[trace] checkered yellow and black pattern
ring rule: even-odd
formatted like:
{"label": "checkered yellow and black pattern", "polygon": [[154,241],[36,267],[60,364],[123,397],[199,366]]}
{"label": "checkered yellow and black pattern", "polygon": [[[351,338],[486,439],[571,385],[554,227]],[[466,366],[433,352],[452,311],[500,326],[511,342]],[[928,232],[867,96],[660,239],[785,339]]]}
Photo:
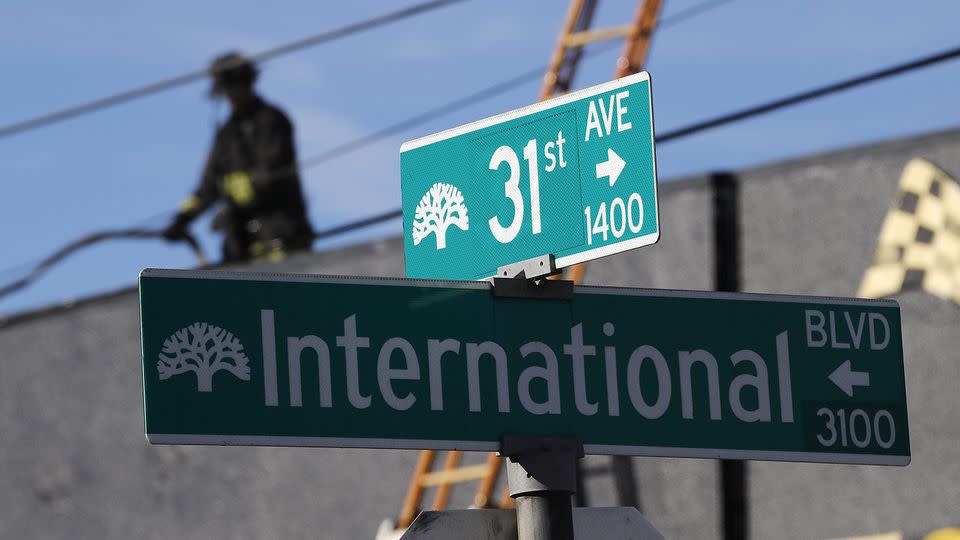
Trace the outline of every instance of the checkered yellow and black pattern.
{"label": "checkered yellow and black pattern", "polygon": [[894,295],[904,290],[921,289],[939,297],[960,303],[960,184],[930,162],[920,159],[913,159],[906,166],[901,177],[898,194],[882,225],[873,264],[866,270],[857,296],[868,298],[876,298]]}

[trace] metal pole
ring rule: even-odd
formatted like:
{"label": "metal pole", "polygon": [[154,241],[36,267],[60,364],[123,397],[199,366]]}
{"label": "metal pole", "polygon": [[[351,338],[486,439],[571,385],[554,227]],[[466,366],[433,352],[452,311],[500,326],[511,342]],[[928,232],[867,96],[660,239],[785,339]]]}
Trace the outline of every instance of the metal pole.
{"label": "metal pole", "polygon": [[518,537],[521,540],[573,540],[572,504],[569,493],[551,492],[541,492],[541,493],[516,496],[516,502]]}
{"label": "metal pole", "polygon": [[579,440],[571,438],[554,438],[531,436],[504,436],[501,442],[500,454],[507,458],[507,473],[510,495],[516,500],[518,540],[573,540],[573,511],[572,496],[577,490],[576,461],[583,456],[583,447]]}
{"label": "metal pole", "polygon": [[[717,291],[738,292],[741,288],[740,236],[739,219],[739,182],[734,174],[727,172],[713,173],[711,178],[714,192],[714,241],[715,287]],[[723,539],[728,540],[740,540],[748,538],[749,511],[748,504],[747,464],[743,461],[723,460],[720,465]]]}

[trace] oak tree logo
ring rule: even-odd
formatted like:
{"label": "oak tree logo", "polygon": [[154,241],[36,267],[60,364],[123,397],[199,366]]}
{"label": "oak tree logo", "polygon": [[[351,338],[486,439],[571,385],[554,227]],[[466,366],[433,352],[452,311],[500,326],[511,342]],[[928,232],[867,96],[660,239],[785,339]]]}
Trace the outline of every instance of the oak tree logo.
{"label": "oak tree logo", "polygon": [[245,381],[250,381],[249,360],[245,354],[241,343],[233,334],[221,328],[207,323],[196,322],[187,327],[180,329],[164,341],[157,365],[160,380],[164,380],[176,375],[193,371],[197,376],[198,392],[211,392],[213,375],[219,371],[224,370]]}
{"label": "oak tree logo", "polygon": [[415,210],[412,234],[415,246],[432,233],[436,236],[436,249],[442,249],[446,247],[446,231],[449,226],[454,225],[465,231],[469,229],[469,221],[463,195],[455,186],[438,182],[433,185],[420,201]]}

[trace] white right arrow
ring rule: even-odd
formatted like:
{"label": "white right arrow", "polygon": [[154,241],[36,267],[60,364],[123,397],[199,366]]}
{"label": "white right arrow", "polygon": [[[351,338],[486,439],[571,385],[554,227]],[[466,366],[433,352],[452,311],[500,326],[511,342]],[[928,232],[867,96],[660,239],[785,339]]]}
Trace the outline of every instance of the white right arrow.
{"label": "white right arrow", "polygon": [[870,386],[870,376],[868,372],[852,371],[850,360],[847,360],[829,375],[829,379],[839,388],[851,398],[853,395],[853,386]]}
{"label": "white right arrow", "polygon": [[601,162],[596,165],[596,177],[599,179],[605,177],[609,177],[609,186],[613,186],[627,163],[618,155],[612,149],[608,148],[608,157],[607,161]]}

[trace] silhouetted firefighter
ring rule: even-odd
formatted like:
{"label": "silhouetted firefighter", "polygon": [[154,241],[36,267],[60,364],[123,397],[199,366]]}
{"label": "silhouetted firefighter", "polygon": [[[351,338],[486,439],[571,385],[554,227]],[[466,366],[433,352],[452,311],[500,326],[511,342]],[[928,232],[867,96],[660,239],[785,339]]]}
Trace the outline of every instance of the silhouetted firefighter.
{"label": "silhouetted firefighter", "polygon": [[164,232],[164,238],[173,241],[182,239],[193,219],[219,201],[222,207],[214,220],[214,229],[224,232],[223,261],[228,262],[255,259],[276,259],[291,251],[308,249],[314,236],[307,217],[297,166],[292,124],[281,110],[263,101],[253,90],[258,72],[253,63],[241,54],[229,53],[215,59],[209,69],[213,82],[210,92],[213,98],[225,98],[231,104],[231,115],[217,132],[199,185],[193,193],[181,203],[178,213]]}

